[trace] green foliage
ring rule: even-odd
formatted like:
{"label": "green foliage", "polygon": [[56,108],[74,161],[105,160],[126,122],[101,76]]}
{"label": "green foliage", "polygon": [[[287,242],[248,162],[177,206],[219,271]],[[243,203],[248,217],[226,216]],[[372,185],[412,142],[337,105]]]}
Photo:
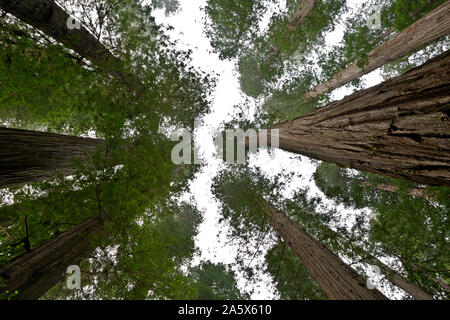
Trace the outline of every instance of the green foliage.
{"label": "green foliage", "polygon": [[[262,94],[269,95],[272,90],[272,84],[275,83],[282,77],[286,70],[286,65],[292,61],[300,61],[311,47],[323,45],[325,32],[333,29],[335,25],[336,19],[344,8],[345,1],[321,1],[316,4],[310,13],[300,25],[291,26],[291,17],[299,2],[288,2],[288,10],[274,15],[272,18],[267,32],[263,35],[252,39],[251,46],[245,50],[242,50],[238,65],[238,69],[240,73],[240,81],[242,91],[251,97],[257,97]],[[297,84],[309,76],[306,75],[296,81]],[[306,88],[306,84],[302,86]]]}
{"label": "green foliage", "polygon": [[[85,26],[92,30],[103,30],[94,33],[120,60],[118,68],[123,70],[130,81],[125,82],[113,79],[104,71],[98,69],[67,50],[44,39],[32,29],[14,20],[3,18],[0,22],[8,27],[1,29],[0,36],[2,65],[0,99],[0,119],[17,127],[33,129],[43,127],[47,130],[79,134],[94,130],[99,137],[109,136],[124,128],[136,123],[145,124],[148,130],[157,131],[162,122],[189,128],[193,127],[194,120],[209,111],[210,93],[215,84],[212,78],[190,66],[191,51],[180,51],[173,49],[173,43],[169,42],[162,29],[154,24],[154,20],[151,16],[151,8],[136,2],[112,5],[109,1],[102,1],[103,5],[94,6],[89,0],[80,18]],[[99,20],[89,19],[89,10],[97,11]],[[86,0],[78,0],[78,5],[84,5]],[[104,70],[114,66],[102,66]]]}
{"label": "green foliage", "polygon": [[[278,65],[267,64],[264,56],[259,56],[254,53],[248,53],[248,54],[241,56],[238,63],[238,69],[240,73],[240,86],[242,91],[248,96],[256,98],[267,91],[267,83],[271,81],[275,76],[281,74],[282,70],[274,68]],[[273,57],[269,57],[269,59],[277,59]]]}
{"label": "green foliage", "polygon": [[449,243],[448,243],[450,224],[448,217],[448,208],[431,204],[425,205],[420,199],[400,198],[396,202],[388,205],[384,203],[379,205],[377,219],[373,222],[371,232],[371,240],[380,244],[388,252],[400,259],[410,279],[425,289],[431,294],[441,298],[449,298],[448,293],[432,279],[440,279],[446,283],[450,282],[449,265]]}
{"label": "green foliage", "polygon": [[264,1],[258,0],[226,1],[228,0],[208,0],[205,10],[207,19],[205,21],[205,33],[210,39],[211,45],[219,55],[221,59],[228,59],[236,57],[242,49],[247,41],[254,36],[258,29],[258,23],[265,10]]}
{"label": "green foliage", "polygon": [[395,14],[395,19],[394,24],[397,30],[401,31],[419,19],[445,2],[445,0],[397,0],[392,3],[391,7],[391,11]]}
{"label": "green foliage", "polygon": [[[419,0],[415,1],[401,0],[389,2],[380,0],[373,0],[363,4],[361,10],[346,23],[344,38],[342,42],[320,56],[319,63],[323,76],[317,84],[329,79],[354,62],[362,69],[367,63],[367,54],[382,43],[391,37],[395,32],[399,32],[419,19],[445,1],[440,0],[432,1]],[[367,27],[368,17],[375,13],[373,8],[380,13],[381,19],[381,27],[372,30]],[[394,74],[398,75],[410,68],[404,66]],[[359,81],[353,84],[360,85]]]}
{"label": "green foliage", "polygon": [[[317,185],[327,196],[348,207],[369,208],[376,214],[376,218],[370,220],[362,219],[355,224],[352,230],[353,241],[361,242],[368,252],[372,252],[376,256],[381,253],[398,259],[407,273],[407,278],[435,297],[446,298],[445,290],[436,283],[436,278],[448,283],[448,237],[449,223],[448,219],[449,205],[449,187],[428,187],[424,189],[410,182],[385,177],[361,172],[349,172],[332,164],[322,163],[314,174],[314,178]],[[413,189],[421,190],[421,196],[410,196]],[[364,236],[370,236],[370,240],[364,240]],[[385,186],[389,186],[390,191],[386,190]]]}
{"label": "green foliage", "polygon": [[[317,212],[318,199],[307,199],[305,191],[298,191],[292,200],[287,202],[280,198],[280,193],[290,177],[281,175],[276,177],[272,180],[267,179],[257,169],[253,170],[240,166],[235,166],[223,171],[214,179],[213,192],[215,196],[221,203],[223,219],[221,222],[230,225],[229,238],[238,245],[238,255],[236,263],[250,283],[257,280],[260,272],[269,272],[272,276],[275,285],[282,299],[323,299],[324,297],[309,274],[301,274],[305,276],[301,280],[296,272],[305,269],[298,259],[287,249],[285,254],[281,253],[284,244],[280,243],[278,237],[275,236],[264,212],[264,199],[274,204],[279,204],[290,217],[303,226],[308,228],[319,225],[330,220],[330,215]],[[257,256],[265,259],[265,265],[250,266]]]}
{"label": "green foliage", "polygon": [[207,262],[203,262],[198,266],[191,269],[190,273],[194,280],[195,278],[198,294],[196,298],[198,300],[247,300],[250,298],[247,293],[242,293],[237,286],[236,274],[232,271],[230,266],[221,263],[215,264],[208,261]]}
{"label": "green foliage", "polygon": [[[30,236],[31,247],[34,248],[92,216],[99,215],[104,216],[113,225],[117,227],[123,225],[126,232],[125,224],[144,212],[152,203],[156,199],[165,197],[172,191],[180,191],[183,186],[182,182],[169,185],[174,181],[172,174],[176,166],[166,161],[170,156],[172,143],[167,142],[164,137],[142,137],[135,140],[126,140],[112,141],[108,144],[109,152],[100,151],[92,156],[92,160],[80,163],[78,171],[69,179],[58,177],[39,183],[33,184],[31,188],[15,188],[10,190],[14,192],[14,206],[1,207],[0,211],[15,211],[14,217],[17,223],[12,230],[2,232],[7,239],[6,243],[13,242],[24,237],[25,233],[25,217],[27,217]],[[18,251],[13,255],[2,255],[0,259],[5,263],[22,252]]]}
{"label": "green foliage", "polygon": [[[273,231],[264,213],[265,201],[269,201],[334,252],[355,263],[368,263],[368,256],[393,258],[408,279],[438,298],[449,299],[442,284],[450,282],[448,256],[450,188],[421,186],[399,180],[348,170],[326,163],[319,165],[314,176],[315,183],[326,196],[349,209],[371,209],[377,218],[357,213],[352,227],[344,228],[337,210],[324,210],[322,199],[308,196],[307,190],[296,190],[288,200],[280,195],[293,175],[279,175],[269,179],[256,169],[236,165],[223,171],[214,179],[213,192],[221,204],[222,222],[230,227],[229,240],[240,246],[234,266],[204,262],[195,268],[190,266],[196,250],[194,240],[203,217],[194,205],[176,201],[198,168],[193,166],[179,175],[173,173],[177,168],[168,160],[174,143],[161,133],[174,126],[190,127],[209,111],[215,79],[191,66],[191,51],[180,51],[165,33],[172,28],[155,25],[152,10],[164,9],[167,16],[176,13],[180,7],[178,0],[126,1],[104,0],[64,0],[58,2],[67,9],[76,7],[82,24],[117,58],[117,65],[97,66],[9,15],[0,14],[0,121],[6,126],[80,135],[94,135],[105,140],[105,145],[83,162],[76,162],[78,170],[69,178],[59,174],[47,181],[0,192],[5,197],[0,205],[0,267],[94,216],[105,217],[104,236],[93,240],[94,250],[82,262],[82,291],[67,290],[63,280],[45,295],[45,299],[249,299],[249,294],[239,291],[237,269],[252,283],[263,271],[270,275],[281,299],[327,299],[303,265]],[[263,34],[259,29],[262,19],[273,0],[208,0],[205,9],[205,31],[215,52],[223,59],[236,59],[242,92],[258,101],[256,121],[236,118],[229,126],[238,124],[254,128],[297,117],[330,100],[328,96],[306,101],[303,96],[310,88],[330,78],[355,61],[361,69],[367,64],[368,53],[387,39],[410,25],[444,2],[423,0],[367,1],[359,12],[347,20],[342,42],[324,51],[325,34],[333,30],[338,20],[347,12],[346,1],[320,0],[301,24],[292,25],[291,18],[300,1],[288,0],[286,10],[275,12]],[[447,38],[410,57],[405,57],[384,67],[385,78],[401,73],[446,50]],[[372,31],[366,24],[374,10],[372,4],[381,6],[381,28]],[[105,70],[120,69],[127,79],[114,78]],[[18,292],[7,292],[7,298],[12,299]],[[263,264],[254,265],[257,258],[263,259]],[[351,84],[361,87],[359,78]],[[422,191],[412,197],[413,190]],[[14,195],[6,200],[9,191]]]}
{"label": "green foliage", "polygon": [[328,31],[333,30],[337,21],[336,17],[339,17],[341,13],[345,10],[345,0],[331,1],[332,0],[318,1],[313,8],[301,24],[292,26],[292,16],[300,1],[292,0],[287,2],[287,11],[273,16],[270,25],[266,34],[267,40],[270,45],[275,48],[285,57],[290,57],[294,54],[299,55],[305,54],[313,45],[324,45],[324,34]]}
{"label": "green foliage", "polygon": [[192,299],[196,294],[195,285],[190,277],[185,274],[181,268],[189,262],[195,252],[194,238],[197,232],[197,228],[202,219],[200,213],[192,206],[187,204],[167,203],[159,201],[153,207],[148,209],[137,219],[122,223],[121,227],[128,231],[118,230],[116,226],[111,227],[110,233],[112,237],[102,241],[102,246],[97,249],[92,257],[83,264],[81,273],[83,290],[70,290],[65,287],[65,281],[55,286],[44,298],[61,299],[122,299],[131,300],[154,299]]}
{"label": "green foliage", "polygon": [[271,96],[264,103],[263,108],[267,113],[267,117],[273,121],[269,121],[269,125],[278,123],[284,120],[291,120],[303,115],[312,110],[318,105],[318,99],[305,99],[304,94],[308,89],[310,85],[314,80],[314,76],[312,72],[305,70],[302,75],[290,81],[287,81],[280,90],[273,90]]}
{"label": "green foliage", "polygon": [[267,272],[273,277],[277,290],[280,294],[280,298],[283,300],[326,300],[327,298],[317,284],[311,277],[308,272],[295,255],[291,252],[289,248],[285,243],[280,242],[266,253],[267,268]]}
{"label": "green foliage", "polygon": [[180,8],[180,4],[178,0],[152,0],[152,6],[156,9],[164,9],[165,11],[166,16],[168,16],[176,13]]}

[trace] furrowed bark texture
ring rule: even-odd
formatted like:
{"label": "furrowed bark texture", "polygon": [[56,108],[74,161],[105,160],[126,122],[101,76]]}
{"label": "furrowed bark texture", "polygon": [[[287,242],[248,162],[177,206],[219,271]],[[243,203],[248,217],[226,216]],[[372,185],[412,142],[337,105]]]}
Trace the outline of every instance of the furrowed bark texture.
{"label": "furrowed bark texture", "polygon": [[84,138],[42,132],[4,128],[0,127],[0,188],[40,181],[53,177],[56,173],[61,172],[65,175],[69,175],[74,172],[75,168],[73,162],[75,159],[82,158],[87,154],[94,151],[98,147],[104,144],[103,140]]}
{"label": "furrowed bark texture", "polygon": [[382,293],[375,289],[371,290],[367,288],[365,279],[361,276],[321,243],[307,233],[307,231],[298,225],[283,213],[267,203],[269,222],[275,230],[289,246],[324,292],[330,299],[337,300],[383,300],[387,299]]}
{"label": "furrowed bark texture", "polygon": [[67,23],[71,15],[67,13],[52,0],[0,0],[0,8],[13,15],[24,22],[40,30],[57,41],[78,53],[82,57],[89,60],[99,67],[103,69],[112,76],[125,82],[126,84],[131,85],[136,83],[132,77],[122,72],[121,67],[123,64],[115,57],[87,30],[83,26],[79,29],[69,29]]}
{"label": "furrowed bark texture", "polygon": [[329,80],[318,86],[306,94],[306,97],[313,98],[344,85],[390,62],[417,51],[426,45],[444,36],[450,34],[450,0],[437,8],[407,28],[402,31],[397,35],[376,48],[368,54],[368,63],[362,68],[358,67],[356,62],[349,66]]}
{"label": "furrowed bark texture", "polygon": [[90,243],[95,236],[101,233],[103,222],[101,217],[96,216],[89,219],[83,223],[76,227],[63,233],[53,240],[19,257],[4,267],[0,269],[0,283],[6,284],[6,287],[0,287],[0,298],[7,296],[6,291],[13,293],[17,290],[18,294],[14,295],[12,299],[23,300],[32,300],[40,298],[51,288],[66,276],[66,271],[68,266],[79,263],[91,251]]}
{"label": "furrowed bark texture", "polygon": [[450,51],[449,51],[408,72],[403,75],[371,88],[357,92],[341,100],[315,110],[299,118],[275,125],[269,129],[279,129],[279,147],[284,150],[300,154],[344,167],[366,171],[429,185],[450,185]]}

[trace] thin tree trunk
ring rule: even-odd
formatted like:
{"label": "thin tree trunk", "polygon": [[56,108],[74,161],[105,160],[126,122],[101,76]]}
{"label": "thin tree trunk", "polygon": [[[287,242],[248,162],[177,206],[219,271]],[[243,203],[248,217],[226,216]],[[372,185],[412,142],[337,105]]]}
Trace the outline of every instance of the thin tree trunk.
{"label": "thin tree trunk", "polygon": [[78,158],[82,158],[100,146],[104,145],[104,140],[77,137],[33,131],[14,129],[0,127],[0,188],[40,181],[53,177],[56,173],[60,172],[65,175],[70,175],[75,169],[73,161]]}
{"label": "thin tree trunk", "polygon": [[119,79],[129,86],[131,86],[137,83],[133,76],[124,73],[122,69],[123,63],[115,57],[87,30],[83,26],[79,29],[69,29],[67,23],[70,17],[65,11],[52,0],[0,0],[0,8],[16,17],[26,23],[38,29],[74,51],[84,58],[89,60],[115,78]]}
{"label": "thin tree trunk", "polygon": [[366,250],[359,246],[352,245],[349,240],[343,237],[329,227],[324,226],[331,235],[342,243],[350,244],[351,250],[365,260],[365,261],[374,266],[378,266],[380,270],[386,277],[389,280],[395,285],[411,295],[414,299],[419,300],[433,300],[433,297],[426,292],[393,269],[384,263],[376,257],[366,252]]}
{"label": "thin tree trunk", "polygon": [[313,98],[344,85],[390,62],[417,51],[426,45],[444,36],[450,34],[450,0],[437,8],[392,38],[373,50],[368,55],[368,63],[362,68],[358,67],[357,62],[355,62],[329,80],[316,87],[305,95],[307,98]]}
{"label": "thin tree trunk", "polygon": [[314,238],[282,212],[265,202],[265,209],[263,209],[271,225],[275,230],[279,234],[301,261],[308,271],[328,297],[335,300],[383,300],[387,298],[376,289],[372,290],[368,289],[366,285],[366,281],[361,276],[321,243]]}
{"label": "thin tree trunk", "polygon": [[288,25],[288,29],[291,31],[295,29],[297,25],[298,25],[302,24],[304,20],[308,15],[318,0],[301,0],[301,1],[298,7],[292,16],[290,20]]}
{"label": "thin tree trunk", "polygon": [[423,272],[424,276],[425,276],[430,280],[436,283],[437,284],[444,290],[448,293],[450,293],[450,286],[440,279],[437,279],[429,274],[429,270],[422,268],[416,264],[404,258],[400,255],[396,255],[402,262],[402,263],[407,265],[416,270],[419,270]]}
{"label": "thin tree trunk", "polygon": [[[287,27],[287,31],[290,32],[294,31],[299,25],[301,25],[312,9],[318,0],[302,0],[298,7],[290,19],[288,24]],[[276,46],[272,46],[270,52],[270,58],[274,58],[278,57],[281,53],[280,49]]]}
{"label": "thin tree trunk", "polygon": [[[392,193],[400,194],[399,188],[396,186],[388,184],[383,184],[383,183],[375,185],[372,185],[370,182],[362,181],[361,180],[360,184],[366,187],[373,188],[380,190],[385,191]],[[408,191],[408,195],[412,196],[413,197],[424,198],[428,200],[433,200],[435,197],[432,195],[426,193],[424,188],[413,188],[409,190]]]}
{"label": "thin tree trunk", "polygon": [[422,66],[411,70],[403,75],[371,88],[357,92],[343,99],[312,111],[302,117],[275,125],[269,129],[279,129],[279,148],[327,162],[334,163],[342,167],[366,171],[429,185],[450,185],[450,127],[449,123],[450,107],[450,50],[440,56],[429,61]]}
{"label": "thin tree trunk", "polygon": [[0,297],[4,298],[17,291],[13,298],[19,300],[32,300],[40,298],[51,288],[66,276],[66,270],[68,266],[79,263],[86,254],[92,249],[90,245],[92,240],[101,232],[103,224],[103,219],[98,216],[89,219],[83,223],[76,227],[63,233],[56,238],[25,254],[17,258],[3,268],[0,268],[0,283],[6,284],[6,287],[0,287]]}
{"label": "thin tree trunk", "polygon": [[[356,182],[365,187],[371,188],[392,193],[401,194],[399,187],[391,184],[385,183],[374,184],[365,180],[354,178],[346,177],[344,178],[347,183],[351,183]],[[436,199],[436,193],[430,192],[424,188],[420,187],[415,187],[417,188],[412,188],[407,191],[407,194],[412,197],[424,198],[431,201]]]}
{"label": "thin tree trunk", "polygon": [[402,276],[400,274],[375,257],[371,256],[366,259],[371,264],[379,267],[381,271],[393,284],[402,289],[409,294],[416,300],[433,300],[433,297],[426,292],[422,289]]}

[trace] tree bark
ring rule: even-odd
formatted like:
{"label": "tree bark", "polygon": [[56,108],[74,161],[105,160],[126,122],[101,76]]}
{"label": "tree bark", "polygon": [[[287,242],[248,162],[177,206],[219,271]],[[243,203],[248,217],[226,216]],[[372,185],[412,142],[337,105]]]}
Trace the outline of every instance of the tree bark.
{"label": "tree bark", "polygon": [[393,284],[402,289],[409,294],[416,300],[433,300],[433,297],[407,279],[375,257],[370,256],[367,261],[371,264],[379,267],[381,271]]}
{"label": "tree bark", "polygon": [[437,284],[444,290],[448,293],[450,293],[450,286],[440,279],[437,279],[429,274],[429,270],[422,268],[413,262],[410,261],[397,254],[396,256],[401,260],[403,264],[407,265],[412,268],[419,271],[422,271],[425,276],[430,280],[436,283]]}
{"label": "tree bark", "polygon": [[40,298],[51,288],[65,277],[67,267],[80,262],[92,248],[90,245],[92,240],[101,232],[103,224],[103,219],[98,216],[88,219],[83,223],[76,227],[63,233],[53,240],[44,244],[30,252],[19,257],[7,265],[0,269],[0,283],[6,284],[6,287],[0,287],[0,298],[4,298],[15,291],[19,292],[11,298],[21,300],[32,300]]}
{"label": "tree bark", "polygon": [[265,212],[270,224],[289,246],[301,261],[311,275],[329,298],[335,300],[383,300],[387,299],[382,293],[375,289],[371,290],[366,287],[366,281],[361,276],[321,243],[314,238],[304,229],[291,220],[289,217],[266,202],[266,208]]}
{"label": "tree bark", "polygon": [[357,62],[355,62],[329,80],[321,84],[304,95],[308,98],[313,98],[344,85],[390,62],[417,51],[426,45],[444,36],[450,34],[450,0],[443,4],[392,38],[373,50],[368,55],[368,63],[362,68],[358,67]]}
{"label": "tree bark", "polygon": [[382,274],[393,284],[400,288],[412,296],[415,300],[433,300],[432,296],[406,278],[374,256],[366,252],[366,250],[359,246],[351,244],[348,239],[346,239],[330,228],[325,226],[326,230],[334,237],[342,243],[350,244],[352,251],[362,258],[368,263],[374,266],[378,266]]}
{"label": "tree bark", "polygon": [[[366,187],[373,188],[380,190],[385,191],[392,193],[400,194],[400,191],[399,191],[397,186],[386,184],[380,183],[382,184],[373,185],[369,182],[365,182],[361,181],[361,184]],[[423,188],[413,188],[407,191],[408,195],[412,196],[413,197],[424,198],[431,201],[434,200],[436,195],[431,194],[427,194],[425,189]]]}
{"label": "tree bark", "polygon": [[431,60],[422,66],[411,70],[403,75],[371,88],[357,92],[338,101],[312,111],[302,117],[276,125],[270,128],[279,130],[279,148],[344,167],[380,174],[428,185],[450,185],[450,127],[449,123],[450,107],[450,50]]}
{"label": "tree bark", "polygon": [[104,140],[77,137],[33,131],[6,128],[0,127],[0,188],[40,181],[53,177],[56,173],[60,172],[65,175],[70,175],[75,169],[73,161],[78,158],[83,158],[87,154],[94,151],[98,147],[104,145]]}
{"label": "tree bark", "polygon": [[290,31],[294,30],[296,26],[302,24],[304,20],[308,15],[318,0],[301,0],[301,1],[298,7],[292,16],[289,22],[288,28]]}
{"label": "tree bark", "polygon": [[115,78],[119,79],[129,86],[136,84],[136,80],[131,76],[124,73],[122,69],[123,63],[109,52],[90,32],[83,27],[79,29],[69,29],[67,25],[70,15],[67,13],[52,0],[0,0],[0,8],[16,17],[26,23],[38,29],[74,51],[84,58],[89,60]]}

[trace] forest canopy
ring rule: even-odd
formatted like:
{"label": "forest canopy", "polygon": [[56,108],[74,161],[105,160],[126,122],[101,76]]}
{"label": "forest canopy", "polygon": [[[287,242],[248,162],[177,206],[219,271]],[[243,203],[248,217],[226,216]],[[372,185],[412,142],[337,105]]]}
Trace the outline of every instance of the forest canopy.
{"label": "forest canopy", "polygon": [[[447,300],[450,296],[449,222],[450,202],[450,1],[440,0],[238,0],[206,0],[195,2],[184,0],[30,0],[25,2],[0,0],[0,300],[241,300],[264,299],[291,300]],[[217,149],[215,143],[235,129],[247,133],[242,139],[237,135]],[[74,266],[80,270],[78,276],[67,271]],[[251,140],[260,145],[253,151]],[[174,162],[174,154],[184,162]]]}

